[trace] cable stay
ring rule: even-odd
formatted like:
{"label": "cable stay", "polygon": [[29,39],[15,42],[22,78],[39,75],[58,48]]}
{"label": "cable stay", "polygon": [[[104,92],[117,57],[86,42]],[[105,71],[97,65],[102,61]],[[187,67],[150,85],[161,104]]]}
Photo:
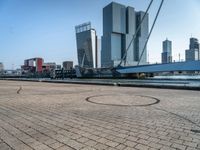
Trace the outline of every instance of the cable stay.
{"label": "cable stay", "polygon": [[138,66],[141,60],[143,55],[148,42],[150,37],[153,30],[158,17],[164,2],[164,0],[161,1],[161,2],[158,10],[155,18],[153,23],[149,34],[146,41],[143,49],[141,55],[140,54],[139,60],[137,64],[137,66]]}
{"label": "cable stay", "polygon": [[139,24],[138,28],[136,30],[135,35],[134,33],[133,37],[130,42],[126,50],[125,51],[125,52],[120,62],[117,67],[120,67],[123,61],[125,61],[126,57],[127,57],[127,53],[131,45],[135,40],[136,36],[140,30],[142,24],[144,20],[147,15],[150,8],[154,0],[151,0],[147,8],[143,17],[142,18],[140,23]]}
{"label": "cable stay", "polygon": [[[153,2],[153,0],[151,0],[146,10],[144,15],[143,16],[139,25],[136,30],[135,35],[134,33],[133,37],[130,42],[120,62],[117,67],[121,67],[122,61],[123,63],[123,60],[125,65],[127,54],[127,53],[132,43],[134,42],[137,35],[140,30],[142,24],[144,20],[147,15],[150,8]],[[138,66],[141,60],[143,55],[148,42],[150,37],[153,30],[158,17],[164,2],[164,0],[162,0],[159,6],[158,10],[156,14],[156,18],[155,16],[154,21],[153,23],[150,31],[147,38],[141,54],[139,58],[139,60],[137,64],[137,66]]]}

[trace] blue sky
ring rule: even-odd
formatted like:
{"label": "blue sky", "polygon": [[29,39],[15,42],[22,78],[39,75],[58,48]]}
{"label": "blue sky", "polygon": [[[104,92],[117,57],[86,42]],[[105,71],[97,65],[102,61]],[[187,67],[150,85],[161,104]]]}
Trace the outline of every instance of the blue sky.
{"label": "blue sky", "polygon": [[[6,69],[19,68],[23,63],[24,59],[35,57],[43,57],[46,62],[55,62],[59,64],[66,60],[72,60],[77,64],[77,58],[75,34],[74,26],[89,21],[92,23],[92,27],[96,29],[99,39],[102,34],[102,8],[111,2],[111,0],[31,0],[0,0],[0,62],[3,62]],[[148,45],[149,60],[153,63],[156,62],[160,62],[160,54],[162,50],[162,41],[167,38],[173,41],[173,59],[178,61],[178,54],[181,53],[181,59],[184,59],[185,48],[188,49],[189,39],[192,36],[200,39],[200,0],[165,0],[164,5],[155,27]],[[120,3],[134,7],[137,10],[145,10],[150,0],[112,0]],[[150,11],[150,26],[151,24],[160,0],[156,0]]]}

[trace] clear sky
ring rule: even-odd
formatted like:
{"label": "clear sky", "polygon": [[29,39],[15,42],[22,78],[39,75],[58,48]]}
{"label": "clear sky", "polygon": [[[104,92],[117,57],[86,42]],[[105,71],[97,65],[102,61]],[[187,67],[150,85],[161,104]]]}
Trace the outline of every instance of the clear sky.
{"label": "clear sky", "polygon": [[[23,63],[24,59],[35,57],[40,57],[44,58],[45,62],[55,62],[59,64],[66,60],[72,60],[77,64],[77,55],[75,35],[75,31],[74,26],[86,22],[91,21],[92,27],[96,29],[99,39],[102,35],[102,8],[111,2],[111,0],[0,0],[0,62],[3,62],[6,69],[19,68]],[[200,0],[165,0],[165,2],[148,45],[149,60],[153,63],[156,62],[160,62],[161,57],[160,57],[162,49],[162,41],[167,38],[173,42],[173,60],[178,60],[178,54],[181,53],[181,59],[184,59],[185,51],[188,47],[190,37],[192,36],[200,39]],[[145,10],[150,0],[112,0],[120,3],[134,7],[137,10]],[[150,25],[151,25],[156,12],[156,8],[158,7],[160,0],[154,0],[155,2],[150,11]]]}

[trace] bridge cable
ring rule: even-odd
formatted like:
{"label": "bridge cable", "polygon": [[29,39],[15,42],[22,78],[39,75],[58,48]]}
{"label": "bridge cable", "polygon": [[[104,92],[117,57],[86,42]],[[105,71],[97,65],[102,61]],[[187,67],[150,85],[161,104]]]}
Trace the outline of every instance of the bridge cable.
{"label": "bridge cable", "polygon": [[144,53],[146,47],[150,37],[153,30],[158,17],[161,9],[163,5],[164,1],[164,0],[161,1],[161,2],[158,10],[155,18],[153,23],[149,34],[146,41],[142,52],[139,58],[139,60],[137,64],[137,66],[138,66]]}
{"label": "bridge cable", "polygon": [[130,47],[134,40],[135,40],[136,36],[140,30],[142,24],[145,18],[146,17],[149,10],[153,2],[153,0],[151,0],[151,1],[148,6],[143,17],[142,18],[140,23],[134,35],[133,36],[133,37],[130,42],[126,50],[125,51],[125,52],[122,59],[121,60],[117,67],[121,66],[122,62],[125,61],[127,54],[128,51]]}

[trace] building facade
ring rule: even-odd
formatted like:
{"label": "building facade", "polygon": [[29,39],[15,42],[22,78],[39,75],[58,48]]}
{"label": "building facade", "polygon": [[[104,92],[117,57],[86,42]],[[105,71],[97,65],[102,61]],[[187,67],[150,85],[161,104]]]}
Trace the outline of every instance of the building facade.
{"label": "building facade", "polygon": [[162,57],[162,63],[171,63],[172,61],[172,41],[171,41],[167,39],[165,41],[164,40],[162,45],[163,51],[161,55]]}
{"label": "building facade", "polygon": [[63,64],[63,69],[65,70],[69,70],[73,68],[73,61],[64,61]]}
{"label": "building facade", "polygon": [[200,51],[199,46],[200,48],[199,44],[200,46],[198,39],[196,38],[192,38],[194,37],[190,38],[189,50],[188,48],[185,52],[185,60],[188,61],[193,61],[200,60]]}
{"label": "building facade", "polygon": [[142,18],[144,17],[145,13],[146,12],[140,11],[138,12],[136,12],[136,30],[138,27],[140,23],[141,25],[140,29],[139,27],[139,32],[137,34],[135,41],[135,61],[140,61],[140,64],[147,64],[147,47],[144,47],[149,33],[149,18],[147,13],[147,15],[144,19],[142,23]]}
{"label": "building facade", "polygon": [[43,72],[50,72],[56,70],[56,63],[54,62],[45,62],[44,64],[43,62],[42,69],[43,67]]}
{"label": "building facade", "polygon": [[[142,53],[143,48],[148,35],[148,14],[145,18],[134,41],[131,44],[131,41],[136,32],[136,30],[139,25],[144,14],[144,12],[136,12],[134,8],[132,7],[127,7],[121,4],[115,3],[117,2],[113,2],[103,8],[103,34],[101,42],[102,42],[101,57],[101,66],[104,67],[113,67],[118,65],[123,57],[127,49],[127,54],[124,62],[123,63],[125,66],[136,65],[139,60]],[[145,64],[146,62],[146,48],[145,48],[143,56],[141,58],[141,64]]]}
{"label": "building facade", "polygon": [[199,51],[199,42],[197,38],[192,38],[194,37],[190,38],[190,42],[189,49],[198,49]]}
{"label": "building facade", "polygon": [[78,58],[78,62],[79,66],[87,68],[96,68],[97,66],[97,39],[96,32],[95,30],[91,28],[91,23],[89,22],[87,23],[86,23],[79,25],[75,27],[76,33],[77,52]]}
{"label": "building facade", "polygon": [[24,65],[22,66],[21,67],[23,71],[23,72],[32,73],[40,73],[44,70],[43,69],[42,67],[44,62],[43,58],[30,58],[32,59],[28,59],[24,60]]}

